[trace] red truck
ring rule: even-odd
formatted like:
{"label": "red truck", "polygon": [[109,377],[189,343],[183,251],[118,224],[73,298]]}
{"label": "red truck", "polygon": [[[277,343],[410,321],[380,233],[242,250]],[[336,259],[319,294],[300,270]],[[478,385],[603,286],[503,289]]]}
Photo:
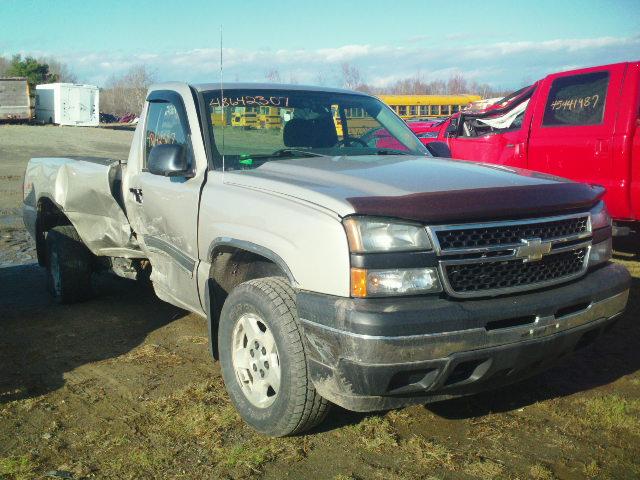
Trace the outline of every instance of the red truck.
{"label": "red truck", "polygon": [[618,233],[629,232],[629,222],[640,222],[640,62],[626,62],[552,74],[508,96],[484,110],[473,112],[461,112],[428,129],[413,130],[424,143],[443,142],[447,144],[453,158],[476,161],[540,171],[583,182],[602,185],[607,191],[605,199],[612,216],[616,220]]}

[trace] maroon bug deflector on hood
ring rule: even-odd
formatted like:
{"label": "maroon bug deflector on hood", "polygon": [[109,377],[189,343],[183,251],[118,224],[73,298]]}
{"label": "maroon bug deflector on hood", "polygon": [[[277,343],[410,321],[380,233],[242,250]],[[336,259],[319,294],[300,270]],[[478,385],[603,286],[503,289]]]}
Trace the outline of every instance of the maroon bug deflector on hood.
{"label": "maroon bug deflector on hood", "polygon": [[469,189],[418,193],[401,196],[372,196],[346,198],[358,214],[394,217],[428,223],[480,221],[542,216],[589,209],[602,197],[605,191],[603,187],[577,183],[560,183],[556,184],[508,186],[510,187]]}

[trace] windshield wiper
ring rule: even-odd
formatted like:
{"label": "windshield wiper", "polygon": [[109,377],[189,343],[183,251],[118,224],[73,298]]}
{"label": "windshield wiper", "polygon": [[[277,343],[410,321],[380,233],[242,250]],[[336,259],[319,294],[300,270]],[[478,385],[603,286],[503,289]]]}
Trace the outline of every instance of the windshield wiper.
{"label": "windshield wiper", "polygon": [[289,157],[298,155],[306,157],[326,157],[329,155],[319,154],[321,153],[312,152],[304,150],[300,150],[291,148],[284,148],[286,149],[281,149],[268,156],[271,157]]}
{"label": "windshield wiper", "polygon": [[378,155],[412,155],[411,153],[404,151],[400,150],[386,149],[378,149],[375,154]]}

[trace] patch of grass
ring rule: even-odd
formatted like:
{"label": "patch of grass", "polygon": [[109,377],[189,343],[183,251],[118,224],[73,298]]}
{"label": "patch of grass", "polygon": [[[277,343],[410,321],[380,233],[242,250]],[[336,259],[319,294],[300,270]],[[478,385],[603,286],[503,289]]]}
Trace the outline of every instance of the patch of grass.
{"label": "patch of grass", "polygon": [[461,458],[454,452],[449,449],[444,445],[427,440],[420,436],[414,435],[403,445],[404,449],[409,455],[404,456],[411,458],[411,462],[416,464],[423,470],[429,470],[437,467],[441,467],[450,470],[456,470],[460,462]]}
{"label": "patch of grass", "polygon": [[13,480],[18,480],[32,478],[35,476],[35,467],[27,456],[15,456],[11,457],[0,458],[0,478],[5,478]]}
{"label": "patch of grass", "polygon": [[148,362],[159,363],[163,365],[177,365],[183,362],[182,357],[159,345],[153,344],[144,344],[119,359],[126,361],[138,363]]}
{"label": "patch of grass", "polygon": [[358,440],[369,450],[377,450],[386,447],[394,447],[398,446],[398,442],[397,435],[390,423],[387,419],[381,416],[372,415],[364,418],[362,421],[347,428],[358,436]]}
{"label": "patch of grass", "polygon": [[532,479],[537,480],[553,480],[555,477],[553,473],[547,466],[540,464],[535,464],[530,467],[529,473]]}
{"label": "patch of grass", "polygon": [[275,449],[270,445],[257,445],[252,442],[249,444],[237,445],[229,449],[225,449],[220,452],[224,463],[230,467],[243,467],[258,473],[260,467],[276,456],[279,449]]}
{"label": "patch of grass", "polygon": [[204,345],[208,343],[208,339],[206,337],[189,335],[186,335],[179,338],[180,343],[181,342],[185,342],[194,344],[199,345]]}
{"label": "patch of grass", "polygon": [[629,431],[636,434],[640,434],[640,400],[630,400],[614,394],[595,397],[582,400],[586,414],[583,419],[583,423],[602,428],[606,430],[617,430],[621,429]]}
{"label": "patch of grass", "polygon": [[215,380],[193,384],[169,396],[155,400],[149,402],[150,429],[174,437],[176,441],[195,440],[215,437],[242,423],[239,416],[224,394],[221,380]]}
{"label": "patch of grass", "polygon": [[298,461],[305,456],[302,437],[274,439],[256,433],[244,423],[226,395],[220,377],[192,384],[165,397],[145,402],[146,411],[136,422],[145,441],[131,458],[121,458],[122,464],[115,471],[127,471],[121,467],[134,463],[134,472],[155,473],[166,471],[168,465],[175,465],[177,458],[194,455],[216,472],[213,478],[227,477],[229,472],[236,472],[240,476],[251,477],[259,473],[264,465],[276,458],[280,461]]}
{"label": "patch of grass", "polygon": [[584,473],[586,477],[591,478],[596,478],[600,476],[601,470],[599,466],[595,460],[593,460],[587,464],[584,465],[583,470]]}
{"label": "patch of grass", "polygon": [[352,476],[354,475],[346,474],[339,474],[335,476],[334,475],[333,480],[358,480],[357,477]]}
{"label": "patch of grass", "polygon": [[155,472],[162,471],[163,467],[171,462],[171,457],[166,450],[160,449],[155,449],[151,450],[147,449],[137,449],[130,452],[129,458],[134,465],[138,467],[143,471],[150,472]]}
{"label": "patch of grass", "polygon": [[504,473],[504,467],[495,461],[488,459],[483,459],[467,464],[464,468],[464,472],[483,479],[495,479]]}

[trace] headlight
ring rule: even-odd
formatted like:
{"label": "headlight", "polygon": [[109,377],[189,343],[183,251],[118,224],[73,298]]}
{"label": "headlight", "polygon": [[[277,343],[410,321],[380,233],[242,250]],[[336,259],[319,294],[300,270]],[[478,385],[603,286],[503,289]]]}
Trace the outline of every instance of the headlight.
{"label": "headlight", "polygon": [[612,239],[610,236],[607,240],[598,243],[592,246],[590,251],[589,258],[588,267],[592,267],[609,261],[612,257]]}
{"label": "headlight", "polygon": [[360,298],[399,295],[409,295],[440,292],[442,288],[435,268],[430,268],[370,270],[355,268],[351,268],[351,296]]}
{"label": "headlight", "polygon": [[[591,267],[604,263],[610,260],[612,256],[612,239],[610,235],[606,240],[593,244],[590,251],[588,266]],[[600,229],[612,227],[612,220],[603,201],[600,201],[590,212],[591,225],[594,232]]]}
{"label": "headlight", "polygon": [[431,250],[432,246],[424,226],[417,224],[372,217],[349,217],[343,221],[351,253],[389,252]]}
{"label": "headlight", "polygon": [[590,211],[592,230],[596,230],[602,228],[608,227],[612,227],[612,220],[609,214],[605,204],[602,200]]}

